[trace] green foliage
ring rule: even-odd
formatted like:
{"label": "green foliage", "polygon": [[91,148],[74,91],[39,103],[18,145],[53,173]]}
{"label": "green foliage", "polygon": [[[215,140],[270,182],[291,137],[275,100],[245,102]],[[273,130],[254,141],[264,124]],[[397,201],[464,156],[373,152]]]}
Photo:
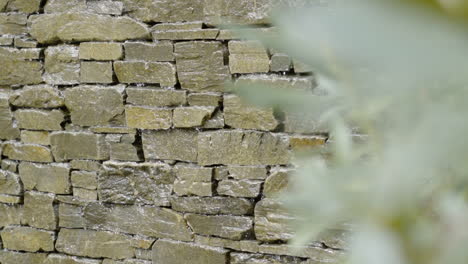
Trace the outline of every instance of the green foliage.
{"label": "green foliage", "polygon": [[[329,123],[331,156],[310,155],[297,160],[298,170],[290,192],[283,196],[289,208],[298,215],[296,244],[311,241],[322,229],[352,222],[352,229],[350,257],[344,262],[354,264],[459,264],[468,263],[468,225],[467,189],[468,159],[468,101],[468,36],[463,16],[468,8],[467,0],[413,1],[347,0],[324,3],[311,0],[311,6],[278,10],[274,22],[279,34],[274,38],[265,36],[260,38],[271,47],[289,54],[312,66],[320,88],[327,91],[327,96],[317,96],[305,92],[280,89],[243,87],[238,91],[256,104],[281,106],[288,111],[306,112],[317,111],[323,113],[323,121]],[[355,140],[357,134],[366,135],[364,142]]]}

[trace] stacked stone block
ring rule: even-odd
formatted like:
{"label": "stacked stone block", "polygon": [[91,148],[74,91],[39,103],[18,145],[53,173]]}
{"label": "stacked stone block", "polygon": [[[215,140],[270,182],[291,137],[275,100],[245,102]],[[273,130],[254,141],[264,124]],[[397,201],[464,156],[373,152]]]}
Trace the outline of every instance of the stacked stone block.
{"label": "stacked stone block", "polygon": [[344,231],[337,229],[319,236],[316,242],[297,250],[287,244],[294,234],[289,221],[294,218],[277,198],[291,180],[293,169],[291,162],[295,150],[317,148],[325,144],[324,128],[312,112],[306,118],[282,112],[278,109],[254,107],[224,88],[229,82],[241,85],[266,85],[314,92],[314,82],[308,67],[280,52],[268,49],[257,42],[243,40],[238,33],[221,27],[231,23],[256,26],[246,30],[274,34],[274,29],[268,27],[268,14],[275,1],[181,0],[0,0],[0,264],[59,264],[268,264],[291,263],[296,264],[333,263],[342,255]]}

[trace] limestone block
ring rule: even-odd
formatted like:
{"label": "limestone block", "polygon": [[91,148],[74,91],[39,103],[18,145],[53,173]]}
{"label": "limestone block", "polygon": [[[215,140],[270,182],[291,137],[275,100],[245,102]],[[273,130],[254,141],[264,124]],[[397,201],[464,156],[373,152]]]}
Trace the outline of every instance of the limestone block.
{"label": "limestone block", "polygon": [[54,251],[54,238],[55,236],[53,232],[41,230],[29,227],[10,226],[3,229],[0,233],[5,249],[14,250],[32,252],[36,252],[40,250],[45,251]]}
{"label": "limestone block", "polygon": [[71,193],[70,186],[71,188],[70,179],[70,169],[68,165],[60,163],[42,164],[26,162],[22,162],[19,166],[19,174],[24,186],[25,190],[36,190],[45,192],[49,192],[59,194],[67,194]]}
{"label": "limestone block", "polygon": [[37,48],[23,48],[25,49],[9,48],[11,47],[6,48],[0,47],[0,57],[6,57],[12,60],[35,60],[40,59],[41,53],[41,49]]}
{"label": "limestone block", "polygon": [[85,85],[66,89],[64,93],[65,97],[65,104],[70,112],[71,116],[71,120],[73,124],[82,126],[105,125],[113,124],[114,125],[120,125],[125,124],[123,95],[124,87],[123,85],[110,86],[97,86]]}
{"label": "limestone block", "polygon": [[6,8],[7,11],[17,11],[23,13],[35,13],[39,11],[41,3],[41,0],[10,0],[7,5]]}
{"label": "limestone block", "polygon": [[107,84],[113,82],[113,69],[112,62],[106,62],[82,61],[80,69],[80,81],[83,83],[100,83]]}
{"label": "limestone block", "polygon": [[0,139],[5,139],[7,140],[14,139],[18,138],[20,134],[20,130],[17,127],[13,122],[13,115],[12,115],[8,101],[9,97],[9,94],[5,93],[0,93],[0,128],[1,126],[0,133]]}
{"label": "limestone block", "polygon": [[264,199],[257,203],[255,210],[255,235],[258,240],[267,242],[271,242],[279,240],[285,241],[289,240],[294,237],[291,220],[295,217],[289,212],[284,207],[281,202],[273,199]]}
{"label": "limestone block", "polygon": [[240,97],[233,95],[224,95],[224,116],[226,125],[230,126],[234,128],[250,129],[263,130],[270,131],[275,129],[280,124],[275,117],[274,112],[272,108],[261,108],[249,105],[243,102]]}
{"label": "limestone block", "polygon": [[269,18],[271,10],[274,6],[275,1],[269,0],[259,0],[255,1],[245,0],[236,1],[222,0],[209,0],[205,2],[205,7],[204,11],[205,19],[204,19],[207,23],[216,25],[220,24],[224,25],[228,24],[239,24],[243,25],[254,24],[266,24],[270,22]]}
{"label": "limestone block", "polygon": [[174,183],[174,191],[177,195],[182,196],[187,195],[208,196],[212,196],[212,191],[213,187],[212,182],[213,169],[187,165],[176,165],[174,169],[176,174],[177,178]]}
{"label": "limestone block", "polygon": [[3,264],[20,264],[39,263],[43,263],[47,255],[46,253],[27,253],[11,251],[2,250],[1,252],[0,250],[0,262]]}
{"label": "limestone block", "polygon": [[192,93],[188,95],[188,101],[189,105],[194,106],[215,106],[215,107],[219,106],[222,101],[222,97],[220,94],[212,93]]}
{"label": "limestone block", "polygon": [[235,253],[231,253],[231,264],[305,264],[300,258],[288,256],[269,255],[255,254]]}
{"label": "limestone block", "polygon": [[217,190],[218,194],[237,197],[248,197],[253,198],[257,197],[260,193],[262,182],[253,180],[223,180],[218,183]]}
{"label": "limestone block", "polygon": [[37,41],[28,38],[20,37],[16,37],[14,40],[14,46],[18,48],[36,48],[38,44]]}
{"label": "limestone block", "polygon": [[50,145],[49,135],[49,131],[36,131],[22,130],[21,133],[21,142],[23,143],[30,144],[49,145]]}
{"label": "limestone block", "polygon": [[216,39],[219,33],[219,29],[211,28],[202,29],[203,23],[186,23],[181,23],[158,24],[151,28],[152,32],[153,39],[158,40],[191,40],[212,39]]}
{"label": "limestone block", "polygon": [[[12,36],[1,36],[0,39],[0,46],[9,46],[13,45],[14,37]],[[5,0],[0,0],[0,11],[1,9],[1,1],[7,1]]]}
{"label": "limestone block", "polygon": [[63,161],[73,159],[81,159],[104,160],[108,159],[109,155],[109,151],[104,136],[85,132],[55,132],[50,135],[51,148],[56,161]]}
{"label": "limestone block", "polygon": [[53,13],[72,12],[76,12],[85,11],[87,7],[86,4],[86,0],[48,0],[44,8],[45,13]]}
{"label": "limestone block", "polygon": [[3,155],[13,160],[19,160],[37,162],[52,162],[53,160],[51,150],[48,148],[43,146],[30,144],[10,143],[5,143],[3,149]]}
{"label": "limestone block", "polygon": [[193,162],[197,160],[197,145],[198,132],[193,130],[187,130],[175,129],[177,130],[161,131],[143,131],[142,136],[143,148],[145,159],[151,159],[174,160]]}
{"label": "limestone block", "polygon": [[263,192],[263,194],[267,197],[276,197],[280,195],[283,191],[287,190],[292,172],[294,171],[290,169],[280,168],[276,168],[271,171],[270,175],[265,181]]}
{"label": "limestone block", "polygon": [[142,83],[159,84],[162,86],[173,87],[177,83],[176,76],[176,69],[174,65],[168,62],[153,62],[131,61],[115,61],[114,64],[114,70],[117,77],[120,82],[125,83]]}
{"label": "limestone block", "polygon": [[125,52],[125,60],[133,60],[156,61],[163,61],[161,62],[170,61],[175,61],[174,54],[174,46],[172,42],[166,41],[162,41],[157,43],[137,42],[127,42],[124,44]]}
{"label": "limestone block", "polygon": [[27,33],[27,16],[26,14],[14,13],[1,13],[0,16],[0,35],[19,35]]}
{"label": "limestone block", "polygon": [[2,65],[2,71],[0,71],[0,85],[18,85],[37,84],[42,82],[42,75],[43,69],[42,62],[38,61],[32,61],[16,60],[6,57],[0,57],[0,65]]}
{"label": "limestone block", "polygon": [[241,198],[227,197],[202,197],[192,196],[190,197],[172,197],[171,202],[172,208],[177,211],[182,212],[202,214],[209,215],[226,214],[235,215],[248,215],[253,213],[253,204],[250,200]]}
{"label": "limestone block", "polygon": [[276,53],[271,56],[271,58],[270,71],[275,72],[287,72],[291,70],[292,62],[291,58],[287,55],[282,53]]}
{"label": "limestone block", "polygon": [[267,178],[267,168],[264,166],[228,166],[227,171],[228,169],[229,177],[232,178],[240,180],[246,179],[247,180],[263,180]]}
{"label": "limestone block", "polygon": [[211,117],[214,112],[216,108],[214,107],[200,107],[179,107],[174,109],[174,114],[173,118],[174,126],[181,128],[198,127],[203,125],[207,119]]}
{"label": "limestone block", "polygon": [[74,187],[73,190],[73,196],[85,201],[95,201],[98,199],[98,195],[96,190],[90,190],[82,188],[78,188]]}
{"label": "limestone block", "polygon": [[61,45],[57,46],[48,47],[45,51],[45,62],[44,66],[45,72],[43,78],[46,83],[56,85],[63,85],[78,84],[79,82],[80,67],[79,60],[79,52],[78,47],[70,45]]}
{"label": "limestone block", "polygon": [[55,108],[60,107],[64,105],[64,101],[58,90],[52,86],[46,85],[36,85],[34,86],[26,86],[18,90],[11,94],[9,101],[12,105],[20,107],[43,108]]}
{"label": "limestone block", "polygon": [[71,182],[73,186],[73,187],[77,187],[82,188],[93,190],[93,189],[97,189],[97,173],[94,171],[72,171],[71,176]]}
{"label": "limestone block", "polygon": [[68,41],[120,41],[132,39],[144,39],[149,37],[149,32],[147,26],[130,18],[125,16],[119,17],[86,13],[66,12],[68,13],[61,13],[34,15],[28,19],[31,25],[29,34],[40,43],[53,43],[61,41],[67,42]]}
{"label": "limestone block", "polygon": [[128,14],[130,16],[145,22],[168,22],[191,21],[199,21],[203,20],[204,0],[194,0],[190,1],[182,0],[159,0],[155,1],[151,0],[123,0],[125,10]]}
{"label": "limestone block", "polygon": [[161,108],[153,108],[133,106],[126,106],[125,109],[126,119],[128,127],[143,129],[168,129],[172,127],[172,123],[173,115],[171,109]]}
{"label": "limestone block", "polygon": [[155,107],[173,106],[182,105],[186,103],[186,91],[179,90],[159,89],[151,87],[141,87],[143,88],[135,87],[129,87],[126,89],[127,97],[126,103],[142,106]]}
{"label": "limestone block", "polygon": [[72,169],[88,171],[98,171],[101,169],[101,165],[99,162],[90,160],[72,160],[70,163],[70,165]]}
{"label": "limestone block", "polygon": [[250,217],[234,216],[208,216],[193,214],[187,214],[185,217],[189,225],[195,233],[204,235],[215,236],[236,240],[240,240],[241,239],[249,236],[253,229],[253,221]]}
{"label": "limestone block", "polygon": [[295,77],[272,74],[268,75],[264,74],[257,74],[255,75],[245,75],[238,78],[236,84],[244,86],[265,86],[277,88],[293,89],[306,90],[312,90],[315,86],[314,80],[310,77]]}
{"label": "limestone block", "polygon": [[270,68],[270,60],[266,49],[262,47],[260,43],[251,41],[229,41],[229,64],[231,73],[261,73],[268,72]]}
{"label": "limestone block", "polygon": [[123,9],[123,3],[121,2],[108,0],[105,0],[101,1],[87,1],[87,10],[94,13],[101,14],[118,15],[116,16],[122,15]]}
{"label": "limestone block", "polygon": [[228,257],[228,251],[222,248],[201,246],[191,243],[178,242],[164,239],[157,240],[153,247],[153,263],[186,264],[188,259],[190,259],[191,264],[218,264],[227,263]]}
{"label": "limestone block", "polygon": [[63,203],[60,203],[58,208],[59,220],[59,224],[58,222],[59,227],[72,228],[84,228],[86,227],[85,222],[85,220],[83,216],[83,208],[80,206]]}
{"label": "limestone block", "polygon": [[84,42],[80,43],[79,52],[79,58],[82,60],[120,60],[123,56],[123,51],[122,44],[118,43],[100,42]]}
{"label": "limestone block", "polygon": [[3,170],[0,170],[0,194],[16,195],[20,195],[22,192],[22,185],[18,176],[18,175],[12,172]]}
{"label": "limestone block", "polygon": [[0,204],[0,227],[4,227],[12,225],[20,225],[23,214],[23,208],[21,207],[12,205]]}
{"label": "limestone block", "polygon": [[44,193],[29,191],[24,194],[24,203],[23,216],[22,223],[34,227],[49,230],[55,230],[57,226],[58,215],[57,215],[53,204],[55,200],[55,195],[48,193]]}
{"label": "limestone block", "polygon": [[62,130],[61,123],[65,121],[65,117],[64,113],[60,110],[38,110],[28,109],[26,110],[18,110],[14,112],[15,118],[18,123],[19,128],[27,129],[40,130],[52,131],[57,130]]}

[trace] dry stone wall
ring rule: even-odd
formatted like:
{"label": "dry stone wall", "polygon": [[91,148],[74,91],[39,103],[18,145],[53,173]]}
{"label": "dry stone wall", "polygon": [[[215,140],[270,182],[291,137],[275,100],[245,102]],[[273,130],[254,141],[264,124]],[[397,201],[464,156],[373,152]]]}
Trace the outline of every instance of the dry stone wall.
{"label": "dry stone wall", "polygon": [[123,0],[119,1],[65,0],[0,0],[0,141],[1,145],[0,196],[0,264],[279,264],[284,263],[305,264],[334,262],[343,247],[341,229],[327,232],[314,243],[296,251],[285,243],[294,235],[288,223],[292,217],[275,198],[288,184],[292,169],[290,163],[295,149],[324,145],[326,138],[317,134],[320,130],[315,123],[270,109],[263,109],[247,105],[236,95],[224,91],[224,84],[229,81],[247,84],[266,84],[313,91],[314,83],[307,69],[284,54],[269,50],[255,42],[242,40],[233,32],[217,27],[224,23],[252,25],[259,31],[275,31],[267,26],[272,0]]}

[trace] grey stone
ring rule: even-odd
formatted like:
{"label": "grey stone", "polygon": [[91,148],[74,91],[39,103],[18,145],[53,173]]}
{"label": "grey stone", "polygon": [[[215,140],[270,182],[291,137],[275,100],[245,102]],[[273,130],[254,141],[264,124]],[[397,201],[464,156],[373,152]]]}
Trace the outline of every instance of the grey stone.
{"label": "grey stone", "polygon": [[198,132],[193,130],[185,130],[175,129],[177,130],[163,131],[143,131],[142,136],[144,154],[146,159],[151,159],[174,160],[193,162],[197,161],[197,144]]}
{"label": "grey stone", "polygon": [[285,131],[289,133],[297,133],[310,134],[328,132],[329,128],[327,126],[324,122],[320,120],[321,114],[319,113],[290,113],[285,113],[284,127]]}
{"label": "grey stone", "polygon": [[165,206],[169,206],[169,199],[172,192],[172,186],[175,176],[169,165],[161,163],[142,163],[120,162],[105,162],[103,170],[98,176],[98,186],[99,198],[104,202],[119,204],[145,204]]}
{"label": "grey stone", "polygon": [[6,143],[3,147],[3,155],[13,160],[19,160],[37,162],[52,162],[53,160],[51,152],[49,148],[43,146],[30,144],[10,143]]}
{"label": "grey stone", "polygon": [[186,264],[189,259],[191,264],[223,264],[228,262],[228,251],[222,248],[201,246],[191,243],[178,242],[164,239],[157,240],[153,247],[153,263]]}
{"label": "grey stone", "polygon": [[0,204],[0,227],[4,227],[12,225],[19,225],[21,224],[21,220],[23,216],[23,208],[18,206],[2,204]]}
{"label": "grey stone", "polygon": [[212,39],[216,39],[219,33],[219,29],[212,28],[208,29],[204,29],[200,28],[201,29],[173,30],[169,30],[153,31],[152,34],[154,40],[201,40],[205,39],[208,40]]}
{"label": "grey stone", "polygon": [[263,130],[270,131],[275,129],[280,124],[275,117],[274,112],[272,108],[266,108],[264,109],[257,107],[249,105],[243,102],[240,97],[233,95],[224,95],[224,116],[226,125],[230,126],[234,128],[250,129]]}
{"label": "grey stone", "polygon": [[102,14],[117,15],[121,15],[123,11],[123,3],[121,2],[115,1],[105,0],[103,1],[88,1],[87,3],[87,7],[88,11],[95,13]]}
{"label": "grey stone", "polygon": [[192,241],[192,234],[184,219],[183,215],[169,209],[147,206],[143,207],[119,205],[105,206],[101,204],[93,203],[85,207],[84,216],[88,228],[135,234],[139,234],[159,238],[169,238],[184,241]]}
{"label": "grey stone", "polygon": [[213,106],[218,107],[220,104],[222,100],[222,96],[220,94],[210,93],[192,93],[188,95],[188,101],[189,105],[194,106]]}
{"label": "grey stone", "polygon": [[52,151],[56,161],[63,161],[73,159],[81,159],[104,160],[108,159],[109,155],[109,151],[104,136],[85,132],[55,132],[50,135],[50,138]]}
{"label": "grey stone", "polygon": [[82,61],[80,71],[80,81],[83,83],[99,83],[108,84],[113,82],[113,69],[112,62],[102,62],[86,61]]}
{"label": "grey stone", "polygon": [[51,14],[33,15],[28,19],[31,24],[30,31],[31,36],[36,39],[40,43],[53,43],[61,41],[121,41],[131,39],[144,39],[149,37],[148,29],[145,25],[134,20],[128,17],[115,17],[104,15],[100,15],[88,13],[74,13],[61,13]]}
{"label": "grey stone", "polygon": [[231,264],[304,264],[302,259],[294,257],[288,256],[281,256],[269,255],[255,254],[235,253],[231,253]]}
{"label": "grey stone", "polygon": [[45,60],[44,65],[45,73],[43,77],[44,81],[49,84],[59,85],[63,85],[78,84],[79,82],[80,67],[79,58],[79,52],[78,47],[70,45],[61,45],[57,46],[48,47],[45,51]]}
{"label": "grey stone", "polygon": [[2,159],[4,160],[1,160],[1,169],[7,171],[14,173],[17,173],[18,171],[18,162],[16,161],[6,159]]}
{"label": "grey stone", "polygon": [[22,192],[22,184],[18,175],[12,172],[3,170],[0,170],[0,194],[16,195],[20,195]]}
{"label": "grey stone", "polygon": [[198,0],[189,1],[183,0],[159,0],[155,1],[151,0],[123,0],[124,5],[124,9],[130,16],[145,22],[168,22],[191,21],[199,21],[203,20],[204,0]]}
{"label": "grey stone", "polygon": [[218,183],[217,190],[218,194],[237,197],[245,197],[254,198],[258,196],[260,192],[262,185],[262,181],[250,180],[223,180]]}
{"label": "grey stone", "polygon": [[79,199],[86,201],[96,201],[98,198],[98,194],[96,190],[90,190],[82,188],[78,188],[74,187],[73,190],[73,195]]}
{"label": "grey stone", "polygon": [[173,197],[171,200],[171,204],[173,209],[180,212],[193,213],[209,215],[225,214],[236,215],[248,215],[253,213],[253,204],[250,200],[241,198],[227,197],[201,197],[193,196],[191,197]]}
{"label": "grey stone", "polygon": [[281,193],[287,189],[289,182],[290,175],[293,171],[291,169],[277,168],[271,171],[270,175],[266,180],[264,185],[263,194],[267,197],[276,197],[280,195]]}
{"label": "grey stone", "polygon": [[0,65],[2,65],[2,71],[0,71],[0,85],[17,85],[38,84],[42,82],[42,77],[43,67],[41,61],[34,61],[16,60],[6,57],[0,57]]}
{"label": "grey stone", "polygon": [[265,86],[275,88],[291,89],[306,90],[311,90],[315,87],[315,83],[312,78],[307,76],[303,77],[290,76],[286,76],[275,74],[255,74],[253,75],[244,75],[239,77],[236,82],[237,85],[246,86]]}
{"label": "grey stone", "polygon": [[86,4],[86,0],[48,0],[45,5],[44,8],[45,13],[53,13],[72,12],[76,12],[85,11],[87,7]]}
{"label": "grey stone", "polygon": [[[118,140],[114,141],[109,141],[110,155],[110,159],[113,160],[138,161],[142,160],[140,153],[140,147],[134,143],[136,139],[134,134],[126,134],[122,135],[116,135]],[[115,134],[109,134],[107,137],[111,136],[115,136]]]}
{"label": "grey stone", "polygon": [[198,127],[203,125],[207,119],[211,118],[211,117],[214,112],[216,108],[214,107],[202,107],[196,106],[194,107],[179,107],[174,109],[173,121],[175,127],[182,128]]}
{"label": "grey stone", "polygon": [[260,43],[252,41],[229,41],[229,64],[231,73],[267,73],[270,69],[270,60],[268,54],[266,50]]}
{"label": "grey stone", "polygon": [[41,53],[41,49],[35,48],[26,48],[22,49],[12,48],[4,48],[0,47],[0,57],[7,57],[12,60],[36,60],[40,59]]}
{"label": "grey stone", "polygon": [[214,132],[203,132],[198,135],[198,164],[203,165],[228,164],[237,165],[275,165],[288,164],[290,159],[290,155],[288,138],[276,134],[257,132],[227,131],[216,131]]}
{"label": "grey stone", "polygon": [[23,202],[23,200],[21,196],[16,196],[0,194],[0,203],[13,204],[19,204]]}
{"label": "grey stone", "polygon": [[83,208],[80,206],[63,203],[60,203],[58,209],[58,214],[59,224],[58,222],[59,227],[72,228],[84,228],[86,227],[85,220],[83,216]]}
{"label": "grey stone", "polygon": [[0,35],[19,35],[27,33],[27,17],[29,17],[25,14],[13,13],[1,13],[0,16]]}
{"label": "grey stone", "polygon": [[10,226],[3,229],[0,233],[4,246],[6,249],[22,251],[35,252],[40,250],[47,251],[54,251],[54,237],[55,237],[53,232],[41,230],[29,227]]}
{"label": "grey stone", "polygon": [[125,111],[127,124],[129,127],[143,129],[168,129],[172,127],[173,114],[171,109],[161,108],[155,108],[132,106],[126,106]]}
{"label": "grey stone", "polygon": [[46,258],[47,254],[43,253],[28,253],[9,251],[3,250],[1,251],[0,252],[0,262],[3,264],[25,264],[42,263]]}
{"label": "grey stone", "polygon": [[125,60],[133,60],[156,61],[175,61],[174,54],[174,47],[172,42],[164,41],[155,43],[139,42],[127,42],[124,44],[125,52]]}
{"label": "grey stone", "polygon": [[175,44],[175,49],[177,69],[177,75],[183,89],[199,92],[204,91],[220,92],[223,91],[224,82],[230,79],[229,69],[224,63],[225,51],[222,43],[214,41],[195,41],[193,42],[180,42]]}
{"label": "grey stone", "polygon": [[263,166],[228,166],[229,177],[232,178],[241,180],[245,179],[250,180],[263,180],[267,178],[267,168]]}
{"label": "grey stone", "polygon": [[288,212],[282,203],[276,200],[270,199],[264,199],[257,203],[255,210],[255,235],[258,240],[268,242],[272,242],[280,240],[285,241],[292,239],[294,237],[294,233],[292,227],[292,221],[295,217],[289,212]]}
{"label": "grey stone", "polygon": [[93,171],[72,171],[71,176],[71,182],[74,187],[84,188],[94,190],[92,189],[97,189],[97,173]]}
{"label": "grey stone", "polygon": [[[0,39],[0,46],[9,46],[13,45],[14,39],[14,37],[12,36],[1,36]],[[1,1],[7,1],[5,0],[0,0],[0,11],[1,9]]]}
{"label": "grey stone", "polygon": [[58,90],[51,86],[47,85],[38,85],[34,86],[26,86],[21,89],[16,91],[10,96],[9,101],[12,105],[20,107],[43,108],[55,108],[60,107],[64,105],[64,101]]}
{"label": "grey stone", "polygon": [[291,70],[292,62],[291,58],[288,55],[280,53],[276,53],[271,56],[270,71],[275,72],[287,72]]}
{"label": "grey stone", "polygon": [[253,230],[253,223],[252,218],[248,217],[236,216],[208,216],[192,214],[187,214],[185,217],[189,225],[195,233],[204,235],[215,236],[236,240],[239,240],[250,236]]}
{"label": "grey stone", "polygon": [[267,254],[280,255],[286,255],[299,257],[304,258],[309,258],[310,262],[306,262],[307,264],[324,263],[341,263],[346,252],[329,249],[326,249],[322,247],[310,246],[302,246],[296,247],[286,244],[263,244],[259,246],[259,253]]}
{"label": "grey stone", "polygon": [[39,11],[41,3],[41,0],[9,0],[8,3],[6,10],[11,12],[12,11],[17,11],[23,13],[35,13]]}
{"label": "grey stone", "polygon": [[218,109],[213,113],[211,118],[206,121],[202,127],[205,128],[211,128],[211,129],[215,128],[220,129],[225,127],[223,110],[222,112],[220,109]]}
{"label": "grey stone", "polygon": [[145,88],[131,87],[126,88],[127,97],[126,102],[130,104],[138,105],[142,106],[155,107],[174,106],[181,105],[185,104],[187,100],[186,97],[186,91],[178,90],[161,89],[151,88],[143,87]]}
{"label": "grey stone", "polygon": [[55,230],[57,226],[58,215],[57,215],[53,204],[55,200],[55,195],[46,193],[34,192],[29,191],[24,194],[24,199],[23,220],[22,218],[23,223],[33,227],[50,230]]}
{"label": "grey stone", "polygon": [[268,0],[259,0],[255,1],[245,0],[236,1],[222,0],[209,0],[205,2],[204,16],[207,23],[216,25],[221,24],[239,24],[243,25],[254,24],[267,24],[271,22],[269,19],[271,9],[275,6],[272,4],[276,1]]}
{"label": "grey stone", "polygon": [[36,131],[22,130],[21,133],[21,142],[23,143],[30,144],[49,145],[50,145],[49,136],[49,132],[47,131]]}
{"label": "grey stone", "polygon": [[60,110],[38,110],[28,109],[22,110],[17,110],[14,114],[16,119],[18,123],[19,128],[27,129],[40,130],[52,131],[57,130],[62,130],[61,123],[65,121],[65,114]]}
{"label": "grey stone", "polygon": [[14,46],[18,48],[36,48],[38,44],[37,41],[28,38],[20,37],[16,37],[14,40]]}
{"label": "grey stone", "polygon": [[103,257],[115,259],[121,259],[130,258],[134,256],[133,250],[131,246],[131,237],[129,236],[100,231],[69,229],[62,228],[59,233],[56,243],[56,250],[67,254],[95,258],[101,258]]}
{"label": "grey stone", "polygon": [[101,165],[99,162],[90,160],[72,160],[70,163],[71,168],[74,169],[88,171],[98,171],[101,169]]}
{"label": "grey stone", "polygon": [[118,61],[114,63],[114,70],[117,77],[120,82],[125,83],[142,83],[159,84],[166,87],[173,87],[177,83],[176,74],[176,69],[174,65],[168,62],[153,62],[131,61]]}
{"label": "grey stone", "polygon": [[19,174],[26,190],[36,190],[45,192],[49,192],[59,194],[68,194],[71,192],[70,187],[70,167],[66,164],[55,163],[49,164],[39,164],[27,162],[22,162],[19,166]]}
{"label": "grey stone", "polygon": [[79,52],[79,58],[83,60],[117,60],[123,58],[123,51],[122,44],[118,43],[94,42],[84,42],[80,43]]}
{"label": "grey stone", "polygon": [[13,115],[12,115],[8,101],[9,97],[9,94],[4,93],[0,93],[0,127],[3,129],[0,129],[0,139],[4,139],[9,140],[18,138],[20,134],[20,131],[13,122]]}

